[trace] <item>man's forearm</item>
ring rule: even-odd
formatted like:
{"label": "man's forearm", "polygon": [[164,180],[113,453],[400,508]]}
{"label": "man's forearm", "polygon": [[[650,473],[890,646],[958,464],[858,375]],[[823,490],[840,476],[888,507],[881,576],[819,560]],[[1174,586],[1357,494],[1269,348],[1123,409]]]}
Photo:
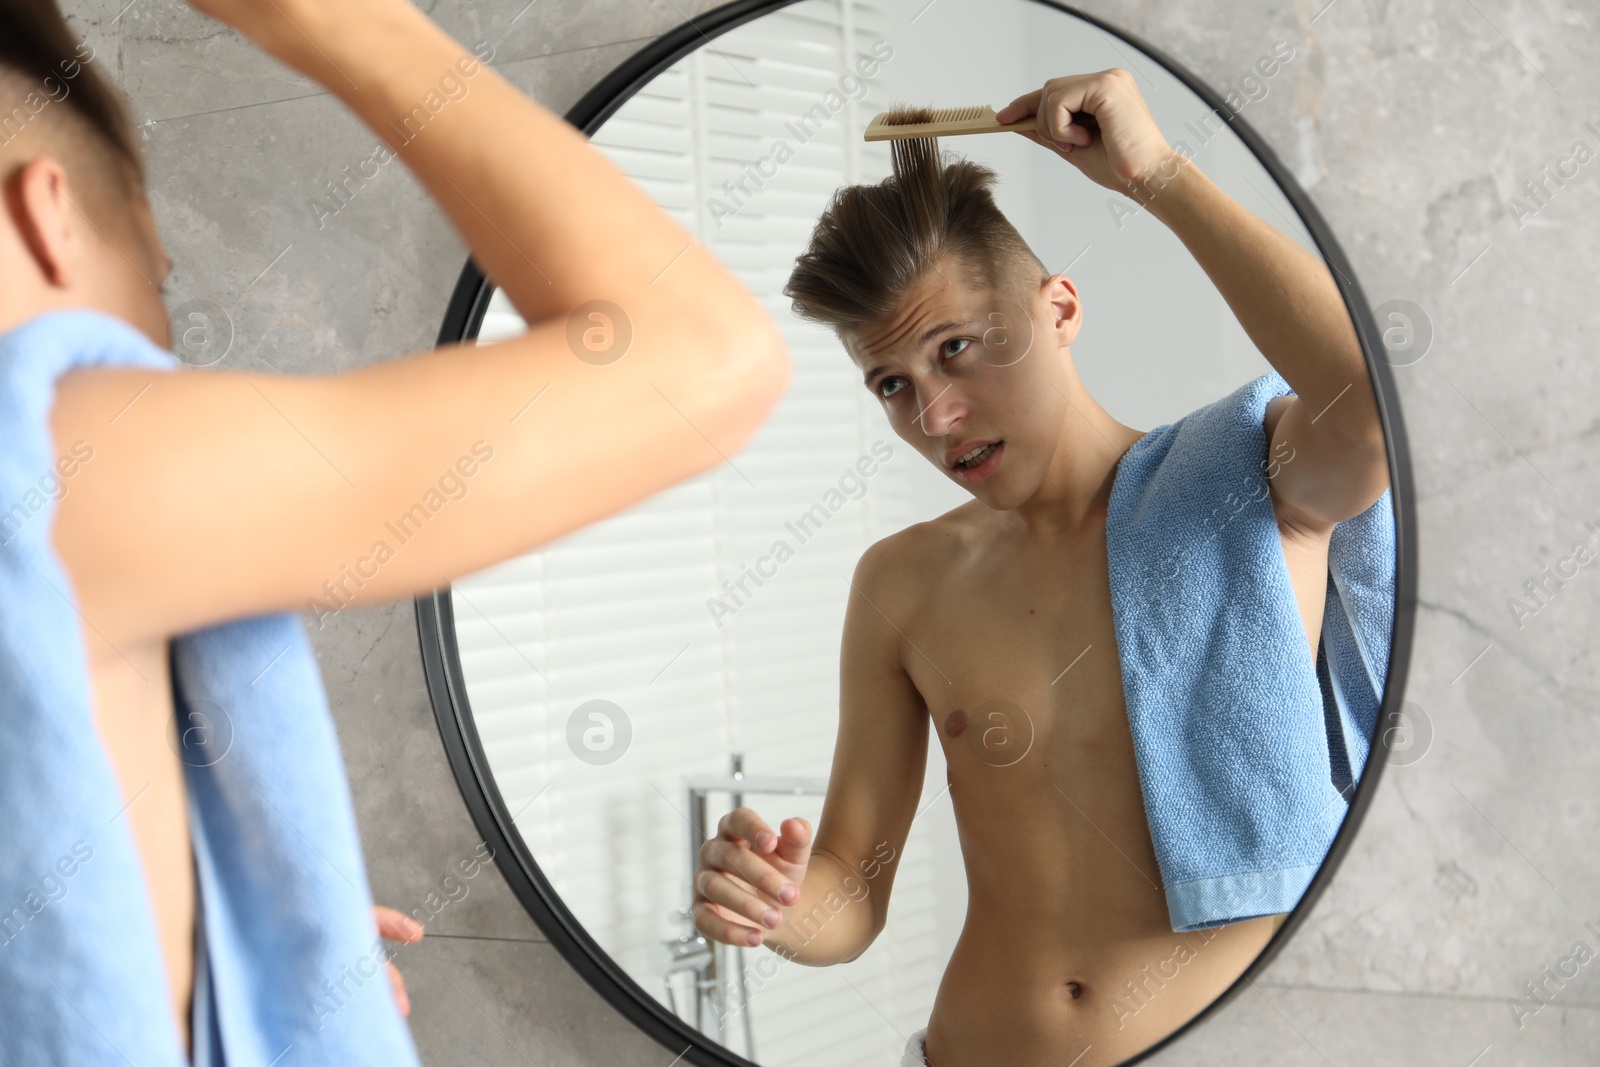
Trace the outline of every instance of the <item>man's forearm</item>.
{"label": "man's forearm", "polygon": [[1317,257],[1237,203],[1213,183],[1192,161],[1175,163],[1149,182],[1135,189],[1134,196],[1175,233],[1206,272],[1256,346],[1310,409],[1325,414],[1316,421],[1324,431],[1339,431],[1367,441],[1382,435],[1365,361],[1349,315],[1329,268]]}
{"label": "man's forearm", "polygon": [[766,932],[764,944],[778,954],[807,965],[825,966],[852,961],[869,947],[877,932],[875,905],[865,880],[851,871],[847,863],[825,850],[814,848],[796,902],[788,907],[785,921],[779,928]]}

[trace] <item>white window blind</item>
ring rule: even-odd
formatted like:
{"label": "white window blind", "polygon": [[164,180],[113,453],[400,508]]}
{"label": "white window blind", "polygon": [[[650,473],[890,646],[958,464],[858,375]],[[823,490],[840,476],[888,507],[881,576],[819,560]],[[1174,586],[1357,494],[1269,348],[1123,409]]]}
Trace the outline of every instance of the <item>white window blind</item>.
{"label": "white window blind", "polygon": [[[796,364],[792,387],[767,425],[732,461],[534,552],[464,579],[453,587],[458,644],[473,714],[497,784],[536,860],[588,931],[644,988],[667,1000],[657,972],[662,942],[688,930],[670,916],[691,901],[685,774],[727,774],[732,753],[742,753],[746,774],[828,776],[837,727],[839,640],[851,571],[868,544],[921,518],[912,467],[925,462],[895,436],[832,333],[795,319],[780,291],[829,196],[841,184],[878,180],[889,172],[888,148],[860,141],[860,130],[893,99],[893,62],[873,56],[886,20],[880,6],[846,0],[812,0],[757,19],[705,45],[660,75],[609,118],[592,142],[761,296],[788,340]],[[933,849],[954,846],[948,795],[929,805],[944,786],[944,759],[931,739],[925,805],[897,866],[889,924],[869,951],[848,965],[819,969],[783,963],[766,949],[743,950],[749,963],[772,957],[751,979],[755,1058],[766,1067],[898,1063],[906,1034],[925,1024],[956,931],[936,928],[964,907],[964,888],[936,876]],[[567,720],[577,706],[596,697],[617,703],[629,718],[633,739],[622,759],[592,767],[568,750]],[[795,552],[718,628],[706,604],[780,541]],[[829,510],[828,493],[879,440],[893,449],[860,496]],[[822,797],[744,799],[774,824],[795,814],[819,824]],[[484,319],[480,344],[523,332],[525,324],[498,291]],[[842,82],[860,57],[878,58],[879,69],[858,101],[859,82]],[[757,190],[747,176],[781,137],[794,153],[785,163],[767,162]],[[795,523],[820,503],[827,520],[803,541]],[[734,1017],[725,1043],[743,1052],[743,1018]],[[725,185],[744,177],[748,192],[733,196]]]}

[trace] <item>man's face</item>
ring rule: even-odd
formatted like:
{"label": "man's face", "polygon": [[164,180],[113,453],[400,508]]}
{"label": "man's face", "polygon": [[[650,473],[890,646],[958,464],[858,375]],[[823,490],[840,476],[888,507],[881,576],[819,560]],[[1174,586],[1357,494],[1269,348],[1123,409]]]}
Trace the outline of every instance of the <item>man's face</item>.
{"label": "man's face", "polygon": [[1063,420],[1068,409],[1063,359],[1081,321],[1081,307],[1071,280],[1056,274],[1034,292],[1014,295],[968,285],[956,260],[945,258],[913,286],[891,317],[861,327],[845,339],[848,351],[865,376],[867,389],[880,399],[894,431],[951,479],[990,506],[1004,511],[1024,503],[1038,490],[1060,444]]}

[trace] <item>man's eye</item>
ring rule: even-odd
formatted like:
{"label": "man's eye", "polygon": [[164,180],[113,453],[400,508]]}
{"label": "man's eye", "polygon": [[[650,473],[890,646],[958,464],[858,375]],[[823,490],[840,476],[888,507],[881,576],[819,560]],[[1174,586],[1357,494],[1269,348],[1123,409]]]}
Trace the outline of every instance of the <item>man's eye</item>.
{"label": "man's eye", "polygon": [[900,390],[888,390],[887,387],[892,383],[897,383],[903,380],[899,378],[885,378],[880,382],[879,389],[880,397],[887,398]]}
{"label": "man's eye", "polygon": [[[942,351],[949,357],[953,357],[961,352],[965,350],[965,346],[970,345],[972,339],[961,337],[954,337],[946,340],[941,347]],[[953,352],[943,347],[953,343],[959,343],[964,347]]]}

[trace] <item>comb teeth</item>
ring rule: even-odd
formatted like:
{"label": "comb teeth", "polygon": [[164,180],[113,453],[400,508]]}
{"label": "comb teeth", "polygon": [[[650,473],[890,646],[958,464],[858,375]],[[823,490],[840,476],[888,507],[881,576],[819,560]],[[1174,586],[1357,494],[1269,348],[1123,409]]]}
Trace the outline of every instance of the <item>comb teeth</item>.
{"label": "comb teeth", "polygon": [[981,118],[989,109],[984,105],[935,109],[932,114],[932,121],[952,121]]}
{"label": "comb teeth", "polygon": [[1032,117],[1015,123],[1001,124],[991,106],[987,104],[940,108],[901,105],[875,116],[862,135],[865,141],[901,140],[1002,132],[1032,128],[1035,121]]}
{"label": "comb teeth", "polygon": [[989,111],[988,105],[965,106],[931,109],[908,109],[899,116],[890,112],[883,125],[907,125],[980,119]]}

